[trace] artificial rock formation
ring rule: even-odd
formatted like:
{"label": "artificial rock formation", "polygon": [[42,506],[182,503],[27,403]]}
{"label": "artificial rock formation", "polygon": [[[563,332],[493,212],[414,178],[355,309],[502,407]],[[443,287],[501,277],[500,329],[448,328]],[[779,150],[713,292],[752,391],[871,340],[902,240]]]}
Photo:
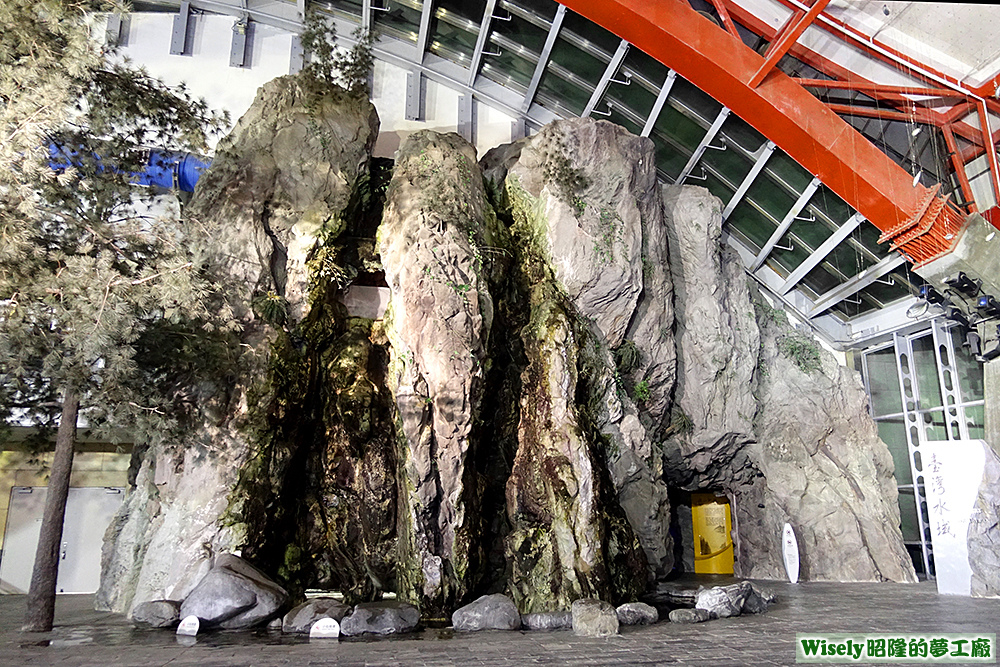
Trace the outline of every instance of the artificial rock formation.
{"label": "artificial rock formation", "polygon": [[248,406],[245,391],[260,379],[259,360],[266,360],[274,334],[261,320],[255,300],[280,307],[268,309],[274,321],[300,320],[308,308],[306,262],[320,235],[333,236],[344,228],[345,213],[359,182],[363,179],[378,130],[377,114],[368,100],[357,100],[334,88],[319,88],[302,76],[277,78],[261,88],[251,108],[219,146],[211,168],[202,176],[188,210],[190,220],[218,243],[214,258],[229,287],[226,299],[243,325],[241,350],[251,370],[239,378],[216,378],[214,384],[189,388],[197,404],[189,441],[136,449],[134,485],[108,532],[102,559],[102,583],[97,595],[97,607],[125,613],[137,602],[163,598],[183,599],[205,574],[215,553],[228,551],[244,540],[239,522],[219,520],[230,505],[230,495],[250,452],[245,422]]}
{"label": "artificial rock formation", "polygon": [[983,477],[972,512],[967,533],[968,538],[969,560],[972,572],[970,591],[973,597],[1000,597],[1000,455],[989,445],[984,444],[985,462]]}
{"label": "artificial rock formation", "polygon": [[423,132],[410,136],[398,152],[379,236],[379,248],[392,296],[387,317],[394,361],[390,376],[405,442],[401,458],[406,477],[400,515],[400,558],[397,573],[404,598],[440,609],[453,608],[469,592],[470,549],[475,549],[474,507],[468,507],[471,490],[466,487],[467,459],[480,406],[487,343],[492,323],[493,307],[478,247],[495,244],[485,220],[489,214],[474,149],[458,136]]}
{"label": "artificial rock formation", "polygon": [[[855,376],[816,351],[816,363],[803,368],[800,349],[816,347],[776,320],[773,309],[754,304],[741,264],[722,244],[719,201],[700,188],[658,186],[652,143],[607,122],[580,119],[557,122],[528,138],[492,151],[478,164],[474,148],[455,134],[414,133],[401,145],[392,172],[369,157],[378,126],[372,105],[298,76],[270,82],[221,148],[187,210],[194,223],[212,229],[220,244],[216,259],[231,286],[228,301],[242,321],[243,375],[198,388],[199,411],[190,441],[137,450],[135,484],[108,535],[99,605],[123,611],[142,601],[185,598],[209,571],[215,553],[236,549],[300,600],[304,588],[340,589],[348,604],[370,603],[389,590],[414,607],[361,606],[343,622],[345,635],[402,608],[406,628],[414,627],[419,612],[436,618],[484,595],[509,593],[522,617],[557,624],[578,598],[629,603],[674,568],[667,487],[726,492],[734,499],[740,531],[736,564],[743,576],[780,577],[779,526],[790,520],[801,538],[804,579],[912,579],[899,533],[890,458],[877,438]],[[388,310],[347,311],[344,294],[352,286],[388,292]]]}
{"label": "artificial rock formation", "polygon": [[721,203],[701,188],[666,187],[663,191],[672,253],[671,270],[678,293],[678,338],[677,427],[665,444],[665,474],[680,489],[724,491],[734,499],[738,534],[736,560],[737,574],[755,578],[784,578],[779,535],[786,520],[796,529],[801,555],[801,575],[803,579],[855,581],[879,580],[912,581],[916,578],[902,542],[892,460],[867,412],[865,392],[856,373],[841,366],[808,335],[791,329],[784,314],[761,301],[753,303],[740,260],[720,243]]}
{"label": "artificial rock formation", "polygon": [[[524,245],[523,270],[530,278],[530,322],[520,331],[529,364],[523,377],[521,445],[507,489],[508,508],[514,528],[508,545],[517,579],[536,590],[545,588],[534,581],[540,570],[563,570],[553,581],[553,591],[568,586],[551,600],[526,604],[533,612],[561,608],[577,597],[604,593],[600,549],[610,540],[614,551],[627,555],[632,532],[638,537],[652,576],[664,576],[673,568],[671,541],[667,532],[669,509],[666,487],[651,470],[653,440],[665,419],[674,377],[672,287],[666,268],[667,250],[651,143],[608,123],[586,119],[554,123],[529,139],[484,157],[484,172],[502,185],[515,222],[515,236]],[[608,472],[612,489],[601,489],[602,469]],[[594,443],[603,442],[602,460],[594,461]],[[607,563],[611,577],[624,566]],[[624,520],[614,518],[616,504],[624,510]]]}

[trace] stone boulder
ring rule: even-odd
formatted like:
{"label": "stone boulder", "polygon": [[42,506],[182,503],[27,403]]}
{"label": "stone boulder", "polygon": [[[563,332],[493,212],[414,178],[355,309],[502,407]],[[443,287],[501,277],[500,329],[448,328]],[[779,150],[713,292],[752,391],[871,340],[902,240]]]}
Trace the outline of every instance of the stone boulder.
{"label": "stone boulder", "polygon": [[705,610],[714,618],[721,618],[739,616],[742,612],[744,603],[752,590],[749,582],[741,582],[736,584],[706,588],[700,588],[696,596],[695,608]]}
{"label": "stone boulder", "polygon": [[1000,597],[1000,456],[989,445],[984,445],[985,457],[984,473],[970,520],[967,536],[970,566],[972,573],[970,592],[973,597]]}
{"label": "stone boulder", "polygon": [[129,614],[129,620],[138,627],[167,628],[175,626],[179,621],[180,602],[172,600],[155,600],[136,605]]}
{"label": "stone boulder", "polygon": [[343,635],[352,636],[367,634],[386,635],[407,633],[415,630],[419,623],[420,617],[420,611],[414,606],[404,602],[388,601],[358,604],[351,613],[343,618],[340,629]]}
{"label": "stone boulder", "polygon": [[668,615],[670,622],[687,624],[704,622],[710,620],[712,617],[711,613],[703,609],[695,608],[692,609],[686,608],[671,610]]}
{"label": "stone boulder", "polygon": [[536,612],[521,615],[521,623],[523,628],[527,630],[547,630],[568,629],[572,628],[572,612]]}
{"label": "stone boulder", "polygon": [[452,623],[455,630],[460,631],[474,631],[491,629],[502,630],[516,630],[521,628],[521,618],[512,600],[507,596],[500,594],[482,596],[473,602],[458,609],[452,615]]}
{"label": "stone boulder", "polygon": [[332,598],[313,598],[295,607],[285,615],[280,629],[285,633],[308,633],[315,622],[322,618],[331,618],[339,622],[350,612],[351,608],[340,601]]}
{"label": "stone boulder", "polygon": [[288,597],[286,591],[268,578],[256,568],[240,558],[230,554],[224,554],[217,557],[213,567],[180,605],[180,617],[197,616],[203,628],[219,627],[225,629],[249,628],[266,623],[279,614]]}
{"label": "stone boulder", "polygon": [[572,625],[574,633],[581,636],[598,637],[612,636],[618,634],[619,628],[619,622],[615,607],[608,603],[594,598],[582,598],[573,602],[571,610],[572,616]]}
{"label": "stone boulder", "polygon": [[648,604],[640,602],[631,602],[620,605],[616,610],[616,612],[620,625],[645,625],[658,623],[659,618],[659,614],[656,608]]}

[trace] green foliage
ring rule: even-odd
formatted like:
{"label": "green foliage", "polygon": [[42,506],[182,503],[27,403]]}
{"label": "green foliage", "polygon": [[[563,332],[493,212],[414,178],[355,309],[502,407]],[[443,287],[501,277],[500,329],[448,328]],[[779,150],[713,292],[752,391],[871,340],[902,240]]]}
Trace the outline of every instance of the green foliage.
{"label": "green foliage", "polygon": [[679,405],[673,405],[671,412],[671,422],[668,429],[671,433],[682,434],[686,434],[693,431],[693,421]]}
{"label": "green foliage", "polygon": [[633,392],[633,397],[636,401],[641,402],[647,401],[651,396],[649,384],[647,380],[641,380],[634,385]]}
{"label": "green foliage", "polygon": [[799,369],[808,374],[821,368],[820,350],[818,344],[808,336],[795,332],[784,335],[778,339],[777,346],[782,355],[791,360]]}
{"label": "green foliage", "polygon": [[310,7],[306,14],[303,31],[300,36],[300,41],[304,50],[310,54],[310,62],[305,65],[303,72],[317,81],[331,85],[340,85],[350,94],[367,98],[369,94],[369,79],[374,64],[373,47],[376,33],[359,28],[352,35],[356,43],[347,50],[337,47],[336,29],[332,20],[327,20],[321,12],[314,7]]}
{"label": "green foliage", "polygon": [[601,207],[599,219],[600,223],[597,238],[594,243],[594,251],[602,265],[612,262],[615,255],[615,248],[623,243],[624,226],[616,210],[606,207]]}
{"label": "green foliage", "polygon": [[630,339],[624,339],[622,343],[613,352],[615,363],[619,374],[624,376],[629,374],[641,365],[642,361],[642,352],[635,342]]}
{"label": "green foliage", "polygon": [[284,326],[288,318],[288,303],[286,299],[272,291],[268,291],[267,293],[259,294],[253,297],[251,304],[252,309],[255,314],[264,321],[272,326],[279,328]]}
{"label": "green foliage", "polygon": [[[212,368],[218,343],[228,345],[237,326],[227,305],[219,298],[221,278],[211,272],[212,235],[197,224],[179,226],[175,199],[159,197],[130,181],[145,163],[144,148],[199,152],[210,133],[220,131],[229,121],[180,88],[173,88],[126,64],[106,62],[107,49],[91,41],[86,11],[116,9],[111,3],[7,0],[0,4],[0,152],[0,387],[1,412],[15,410],[43,423],[60,409],[62,392],[72,386],[80,395],[89,421],[111,436],[115,426],[126,426],[136,438],[170,439],[171,410],[178,387],[163,385],[181,376],[167,371],[146,352],[154,348],[200,350],[188,359]],[[65,151],[65,168],[55,171],[49,167],[47,145],[51,143]]]}
{"label": "green foliage", "polygon": [[754,301],[756,321],[761,325],[774,324],[782,327],[789,326],[787,315],[783,309],[772,307],[760,298]]}
{"label": "green foliage", "polygon": [[549,183],[553,185],[558,195],[568,204],[572,207],[577,216],[581,216],[587,205],[577,194],[590,185],[590,181],[582,171],[574,166],[568,155],[568,150],[562,138],[553,138],[542,148],[543,166],[543,176]]}

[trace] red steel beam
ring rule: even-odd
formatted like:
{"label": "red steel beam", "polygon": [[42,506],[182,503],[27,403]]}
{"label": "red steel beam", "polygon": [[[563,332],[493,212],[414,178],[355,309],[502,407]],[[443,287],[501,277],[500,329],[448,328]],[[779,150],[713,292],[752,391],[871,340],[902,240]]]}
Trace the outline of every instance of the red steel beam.
{"label": "red steel beam", "polygon": [[783,30],[777,41],[771,43],[765,55],[765,61],[748,82],[749,88],[756,88],[805,31],[828,5],[830,0],[814,0],[814,3],[806,14],[797,20],[793,20],[785,30]]}
{"label": "red steel beam", "polygon": [[932,194],[920,184],[914,186],[911,176],[800,85],[777,70],[758,87],[748,85],[763,63],[761,56],[696,12],[683,0],[565,0],[566,6],[631,43],[669,67],[719,101],[777,145],[883,231],[892,230],[924,214]]}
{"label": "red steel beam", "polygon": [[712,3],[720,17],[726,30],[735,37],[739,38],[739,33],[730,15],[726,6],[725,0],[711,0]]}
{"label": "red steel beam", "polygon": [[989,123],[989,110],[984,100],[978,104],[979,117],[983,143],[985,146],[988,158],[989,169],[991,176],[991,182],[996,201],[1000,202],[1000,174],[992,167],[997,164],[997,153]]}
{"label": "red steel beam", "polygon": [[971,187],[965,169],[965,165],[961,159],[959,153],[956,140],[950,126],[945,124],[941,129],[946,145],[948,149],[950,158],[963,195],[963,198],[967,203],[970,212],[975,212],[977,209]]}
{"label": "red steel beam", "polygon": [[856,81],[846,81],[815,79],[795,78],[797,82],[804,87],[831,89],[840,89],[861,92],[867,94],[885,93],[899,95],[915,95],[965,99],[967,97],[951,89],[898,86]]}

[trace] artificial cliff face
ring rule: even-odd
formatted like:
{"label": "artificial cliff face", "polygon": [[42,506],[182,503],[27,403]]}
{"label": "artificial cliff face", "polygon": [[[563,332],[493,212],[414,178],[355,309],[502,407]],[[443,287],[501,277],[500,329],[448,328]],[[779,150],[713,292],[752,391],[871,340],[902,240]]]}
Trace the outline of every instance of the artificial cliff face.
{"label": "artificial cliff face", "polygon": [[889,453],[876,437],[856,377],[819,355],[818,367],[804,370],[788,357],[790,331],[753,300],[741,266],[722,250],[719,203],[701,188],[662,188],[657,184],[652,143],[609,123],[584,119],[554,123],[528,139],[496,149],[477,162],[474,149],[458,136],[419,132],[402,143],[392,167],[369,158],[378,123],[370,104],[289,76],[268,84],[222,148],[187,209],[192,221],[218,230],[217,263],[237,286],[229,297],[244,315],[244,373],[235,385],[201,389],[210,396],[191,441],[139,454],[135,486],[107,538],[100,604],[122,611],[143,600],[183,596],[207,568],[213,553],[235,549],[294,592],[313,587],[340,589],[352,602],[374,599],[391,590],[435,617],[485,593],[509,591],[523,612],[565,610],[578,597],[630,600],[674,568],[668,488],[725,492],[734,500],[739,527],[737,565],[744,576],[779,577],[779,527],[787,519],[799,530],[805,576],[818,579],[912,579],[899,533]]}

